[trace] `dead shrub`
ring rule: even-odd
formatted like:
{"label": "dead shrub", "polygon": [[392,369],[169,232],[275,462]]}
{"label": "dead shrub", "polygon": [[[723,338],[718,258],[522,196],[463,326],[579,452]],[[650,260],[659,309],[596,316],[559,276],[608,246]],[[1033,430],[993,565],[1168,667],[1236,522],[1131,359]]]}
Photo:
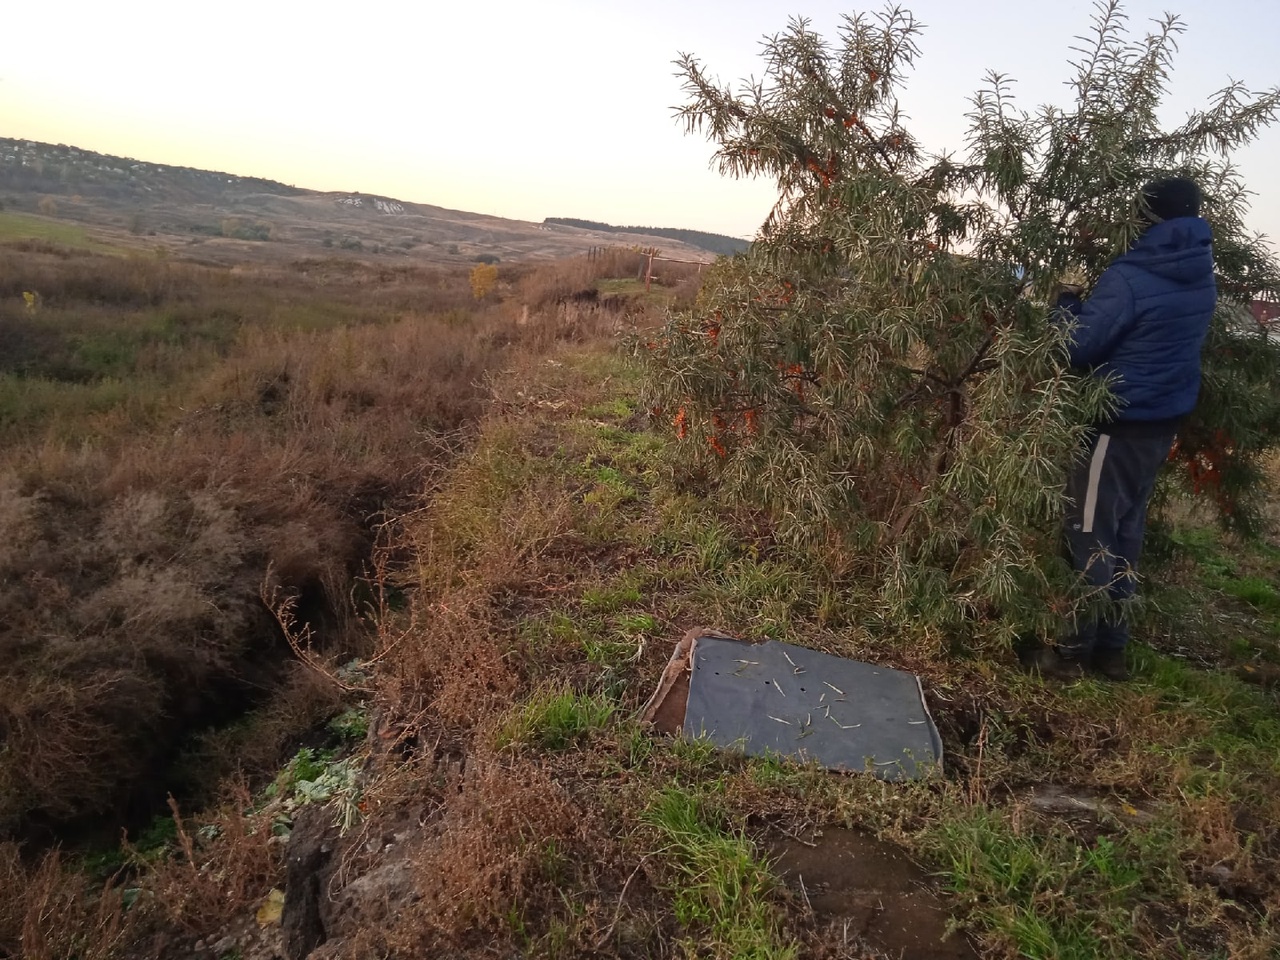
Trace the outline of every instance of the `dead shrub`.
{"label": "dead shrub", "polygon": [[647,258],[644,254],[624,248],[606,248],[592,255],[576,257],[538,266],[519,276],[515,283],[515,298],[536,312],[585,290],[594,289],[596,281],[603,278],[643,277]]}
{"label": "dead shrub", "polygon": [[152,866],[144,879],[145,909],[152,920],[197,935],[208,935],[220,930],[234,918],[259,902],[272,887],[282,884],[284,873],[280,845],[272,838],[270,810],[252,813],[252,796],[244,782],[234,782],[227,787],[222,804],[210,815],[202,816],[199,830],[183,819],[175,801],[169,800],[177,831],[179,852],[168,860]]}
{"label": "dead shrub", "polygon": [[524,324],[522,339],[541,353],[559,342],[583,343],[615,338],[634,324],[634,317],[617,309],[595,302],[566,301],[555,305],[543,307],[540,312],[531,314]]}
{"label": "dead shrub", "polygon": [[590,883],[575,884],[593,870],[591,819],[544,770],[527,761],[509,765],[474,758],[469,761],[460,789],[437,828],[437,835],[414,864],[416,885],[422,899],[409,908],[389,938],[393,948],[404,955],[422,955],[423,949],[438,949],[496,936],[511,939],[513,926],[526,919],[539,924],[562,911],[561,889],[591,889]]}
{"label": "dead shrub", "polygon": [[0,679],[0,740],[5,746],[0,758],[0,829],[12,829],[33,812],[56,821],[90,813],[108,813],[122,803],[121,784],[146,776],[153,759],[154,744],[162,739],[164,688],[145,672],[122,667],[86,670],[83,676],[49,674],[42,671],[9,674]]}
{"label": "dead shrub", "polygon": [[247,814],[252,800],[243,784],[234,784],[226,791],[222,805],[197,825],[183,820],[171,799],[179,849],[167,859],[156,862],[136,860],[127,879],[117,876],[96,885],[54,850],[28,865],[14,842],[0,844],[0,956],[61,960],[73,957],[88,960],[168,954],[176,936],[209,936],[255,905],[283,878],[279,844],[272,840],[270,814]]}
{"label": "dead shrub", "polygon": [[38,960],[61,960],[72,957],[82,960],[97,960],[132,955],[127,949],[135,937],[138,915],[125,909],[121,890],[111,881],[94,890],[81,874],[66,866],[57,850],[44,855],[33,867],[24,863],[16,843],[0,843],[0,920],[0,956]]}
{"label": "dead shrub", "polygon": [[491,634],[491,622],[488,617],[478,616],[475,608],[458,610],[442,605],[436,608],[436,622],[422,647],[414,654],[408,654],[407,668],[417,668],[419,678],[429,680],[431,693],[429,706],[433,714],[451,726],[470,729],[490,718],[499,705],[510,703],[519,686],[518,678],[507,664],[503,648]]}

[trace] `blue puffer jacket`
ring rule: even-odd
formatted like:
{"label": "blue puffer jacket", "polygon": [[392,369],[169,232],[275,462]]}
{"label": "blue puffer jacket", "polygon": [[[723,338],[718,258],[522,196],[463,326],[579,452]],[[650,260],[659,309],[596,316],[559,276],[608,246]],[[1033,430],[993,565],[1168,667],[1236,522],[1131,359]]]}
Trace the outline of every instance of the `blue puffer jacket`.
{"label": "blue puffer jacket", "polygon": [[1092,369],[1099,377],[1113,376],[1112,391],[1119,401],[1116,421],[1148,421],[1179,417],[1195,408],[1200,386],[1200,353],[1217,300],[1210,226],[1198,216],[1167,220],[1151,226],[1128,252],[1120,257],[1104,272],[1087,300],[1066,296],[1059,304],[1078,319],[1070,355],[1073,366]]}

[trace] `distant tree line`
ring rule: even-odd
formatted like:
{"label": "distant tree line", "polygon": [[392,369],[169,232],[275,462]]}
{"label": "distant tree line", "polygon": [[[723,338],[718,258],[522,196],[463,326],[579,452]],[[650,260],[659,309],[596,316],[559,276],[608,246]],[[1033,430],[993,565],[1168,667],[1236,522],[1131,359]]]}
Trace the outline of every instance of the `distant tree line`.
{"label": "distant tree line", "polygon": [[700,231],[676,228],[659,228],[636,226],[616,226],[605,223],[572,218],[546,218],[543,225],[560,225],[606,232],[643,234],[657,236],[682,242],[718,254],[728,256],[745,251],[750,245],[748,241],[724,235]]}

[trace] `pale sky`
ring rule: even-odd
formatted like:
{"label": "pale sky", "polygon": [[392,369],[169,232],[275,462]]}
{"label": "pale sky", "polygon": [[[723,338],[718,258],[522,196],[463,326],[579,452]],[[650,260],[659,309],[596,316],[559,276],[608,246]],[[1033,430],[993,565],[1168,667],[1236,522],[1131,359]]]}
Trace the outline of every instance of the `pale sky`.
{"label": "pale sky", "polygon": [[[47,141],[145,160],[265,177],[312,189],[356,191],[526,220],[563,215],[624,224],[684,227],[750,237],[774,198],[772,183],[728,181],[708,168],[713,146],[700,137],[683,135],[670,110],[683,100],[671,61],[682,51],[694,53],[718,76],[731,81],[760,71],[759,40],[801,14],[833,38],[840,14],[857,8],[830,0],[645,0],[623,3],[582,0],[456,2],[376,0],[345,4],[270,0],[176,3],[172,0],[10,0],[2,17],[6,42],[0,58],[0,135]],[[931,149],[961,149],[967,100],[989,67],[1013,76],[1023,105],[1066,101],[1071,37],[1086,30],[1093,6],[1086,0],[917,0],[905,4],[926,26],[916,71],[903,98],[913,132]],[[1186,25],[1174,74],[1167,119],[1176,121],[1233,77],[1258,90],[1280,81],[1280,3],[1275,0],[1179,0]],[[1279,126],[1237,157],[1255,197],[1249,226],[1280,239],[1280,130]],[[1132,0],[1126,6],[1135,28],[1169,8],[1163,2]]]}

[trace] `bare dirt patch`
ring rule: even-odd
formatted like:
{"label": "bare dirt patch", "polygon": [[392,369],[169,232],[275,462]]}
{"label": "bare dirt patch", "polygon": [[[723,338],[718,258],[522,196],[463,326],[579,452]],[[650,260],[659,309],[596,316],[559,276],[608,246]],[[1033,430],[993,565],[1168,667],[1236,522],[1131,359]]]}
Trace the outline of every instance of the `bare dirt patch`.
{"label": "bare dirt patch", "polygon": [[928,876],[897,848],[864,832],[837,827],[824,829],[807,840],[785,839],[772,842],[767,850],[783,880],[810,906],[818,922],[839,933],[837,937],[846,941],[860,939],[884,955],[924,960],[976,960],[977,955],[963,935],[951,931],[950,914],[944,902],[932,888]]}

